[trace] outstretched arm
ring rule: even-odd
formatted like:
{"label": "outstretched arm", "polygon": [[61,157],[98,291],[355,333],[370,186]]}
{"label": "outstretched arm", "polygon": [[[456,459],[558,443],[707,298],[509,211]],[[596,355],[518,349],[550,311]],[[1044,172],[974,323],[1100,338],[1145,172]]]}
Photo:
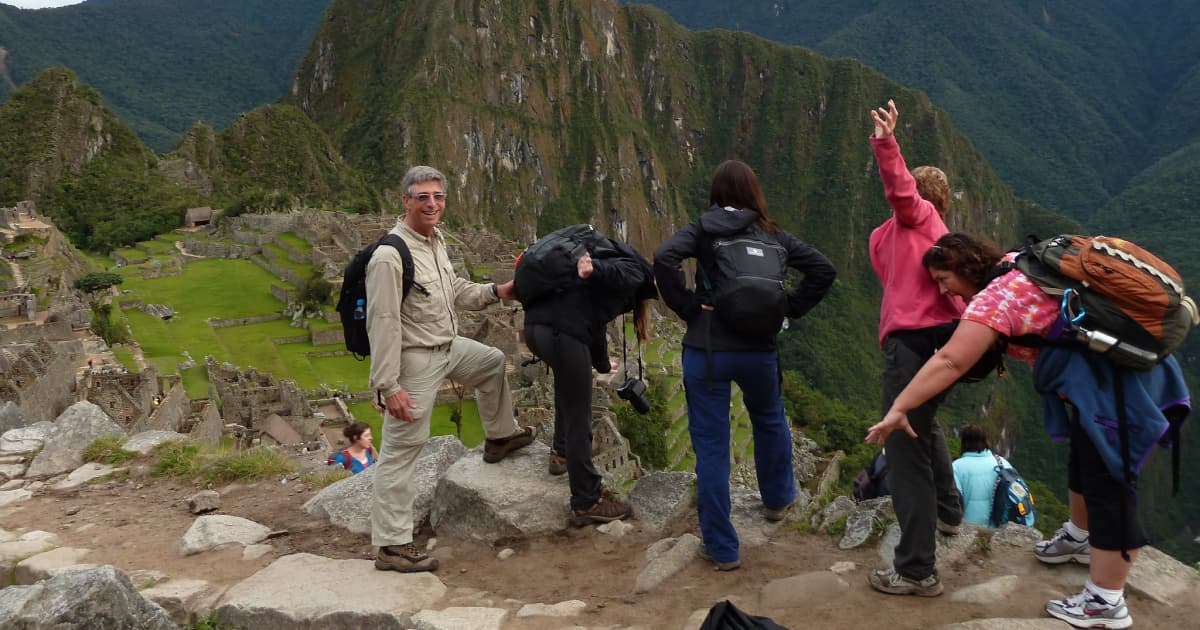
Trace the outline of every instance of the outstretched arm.
{"label": "outstretched arm", "polygon": [[891,408],[880,422],[869,428],[866,441],[883,444],[889,434],[896,429],[903,429],[912,437],[917,437],[907,418],[907,412],[923,404],[951,386],[995,344],[999,336],[996,331],[978,322],[963,320],[959,324],[949,342],[926,362],[892,404]]}

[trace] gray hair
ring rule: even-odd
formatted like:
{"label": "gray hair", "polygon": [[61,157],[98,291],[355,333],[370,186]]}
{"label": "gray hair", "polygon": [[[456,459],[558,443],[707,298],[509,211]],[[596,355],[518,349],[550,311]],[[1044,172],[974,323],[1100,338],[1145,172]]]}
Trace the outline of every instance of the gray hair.
{"label": "gray hair", "polygon": [[402,180],[401,185],[402,194],[409,196],[411,187],[416,184],[432,181],[440,182],[444,191],[447,186],[447,180],[443,173],[432,167],[423,165],[419,165],[411,168],[407,171]]}

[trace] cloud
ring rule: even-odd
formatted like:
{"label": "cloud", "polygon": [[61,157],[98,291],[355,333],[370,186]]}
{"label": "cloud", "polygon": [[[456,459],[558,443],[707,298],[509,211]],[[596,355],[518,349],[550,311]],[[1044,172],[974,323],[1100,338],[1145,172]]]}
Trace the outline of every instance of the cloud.
{"label": "cloud", "polygon": [[27,9],[33,9],[48,8],[79,4],[85,0],[0,0],[0,3]]}

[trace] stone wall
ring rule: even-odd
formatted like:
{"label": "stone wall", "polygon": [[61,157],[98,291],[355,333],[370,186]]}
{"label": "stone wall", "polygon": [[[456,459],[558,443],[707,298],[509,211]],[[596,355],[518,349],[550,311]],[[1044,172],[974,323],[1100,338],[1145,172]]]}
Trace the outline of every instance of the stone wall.
{"label": "stone wall", "polygon": [[275,297],[286,304],[290,302],[294,297],[290,291],[280,285],[271,284],[269,288],[270,293]]}
{"label": "stone wall", "polygon": [[11,365],[7,371],[0,373],[0,400],[15,401],[29,424],[41,421],[53,421],[68,407],[76,401],[75,369],[84,357],[82,342],[76,341],[49,341],[44,338],[32,343],[0,344],[0,351],[4,352]]}
{"label": "stone wall", "polygon": [[10,293],[0,294],[0,318],[19,317],[25,317],[32,321],[36,318],[36,306],[37,304],[36,295],[23,291],[15,291]]}
{"label": "stone wall", "polygon": [[210,327],[219,328],[247,325],[277,320],[282,318],[282,314],[276,313],[275,314],[231,319],[213,319],[209,320]]}
{"label": "stone wall", "polygon": [[160,377],[158,381],[159,403],[156,407],[151,403],[150,413],[139,422],[129,428],[129,434],[150,430],[176,431],[182,433],[181,428],[187,423],[187,419],[191,412],[190,403],[183,388],[181,379],[175,375]]}
{"label": "stone wall", "polygon": [[285,379],[277,382],[271,375],[260,373],[251,368],[245,372],[228,363],[219,364],[210,355],[205,359],[209,377],[216,390],[224,422],[238,424],[254,431],[260,431],[266,418],[274,412],[298,429],[305,421],[314,417],[307,400],[295,381]]}
{"label": "stone wall", "polygon": [[176,431],[187,435],[196,442],[208,444],[216,444],[221,436],[223,425],[222,419],[216,405],[209,399],[203,399],[192,401],[187,401],[188,409],[188,415]]}
{"label": "stone wall", "polygon": [[130,434],[149,429],[174,430],[163,426],[150,417],[156,410],[152,403],[155,396],[160,396],[159,380],[154,366],[149,366],[139,373],[130,373],[122,369],[108,369],[90,373],[86,385],[86,399],[100,407],[115,421],[123,426]]}
{"label": "stone wall", "polygon": [[261,246],[203,240],[188,237],[184,239],[185,248],[189,253],[200,256],[214,258],[248,258],[261,252]]}
{"label": "stone wall", "polygon": [[[340,328],[329,328],[320,331],[311,333],[311,342],[314,346],[336,344],[340,344],[344,343],[344,331]],[[322,353],[319,356],[337,356],[323,353]],[[318,356],[316,353],[310,353],[310,356]]]}
{"label": "stone wall", "polygon": [[40,340],[55,341],[65,341],[73,339],[71,326],[69,322],[61,321],[47,322],[41,325],[33,324],[26,324],[6,329],[0,329],[0,348],[6,344],[25,343],[32,343]]}

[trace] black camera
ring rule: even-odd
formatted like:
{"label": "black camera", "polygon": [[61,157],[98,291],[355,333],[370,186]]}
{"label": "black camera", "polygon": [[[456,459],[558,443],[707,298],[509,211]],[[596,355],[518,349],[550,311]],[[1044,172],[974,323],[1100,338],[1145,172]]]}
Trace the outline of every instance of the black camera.
{"label": "black camera", "polygon": [[633,407],[638,413],[643,414],[648,413],[651,408],[651,404],[646,393],[647,387],[646,383],[639,379],[632,378],[627,380],[618,388],[617,393],[619,397],[630,402]]}

